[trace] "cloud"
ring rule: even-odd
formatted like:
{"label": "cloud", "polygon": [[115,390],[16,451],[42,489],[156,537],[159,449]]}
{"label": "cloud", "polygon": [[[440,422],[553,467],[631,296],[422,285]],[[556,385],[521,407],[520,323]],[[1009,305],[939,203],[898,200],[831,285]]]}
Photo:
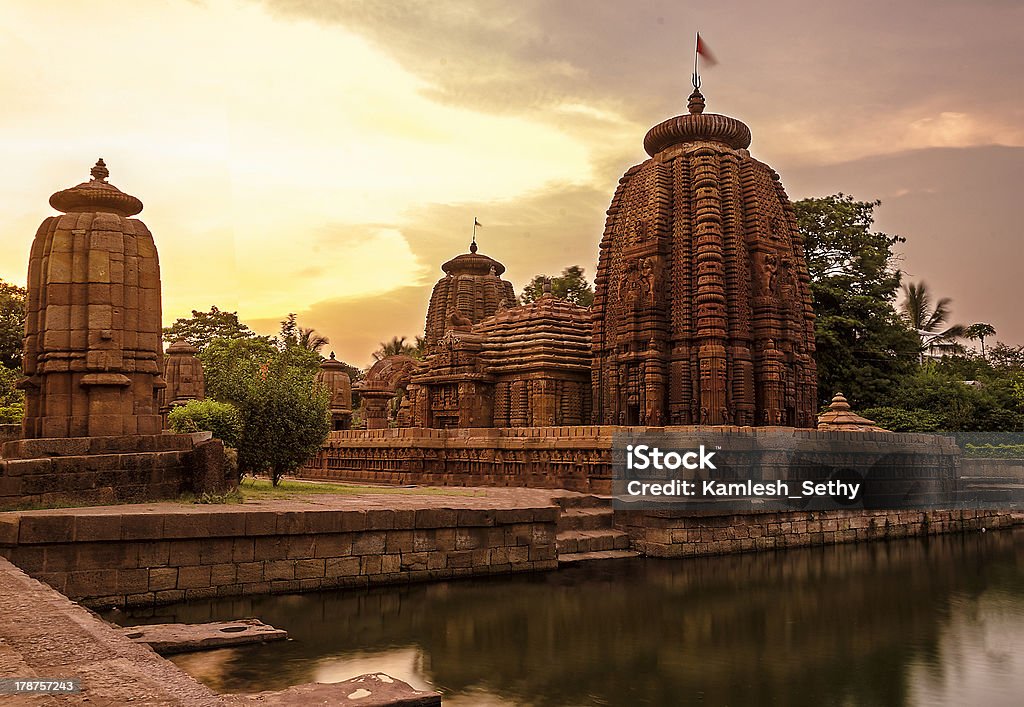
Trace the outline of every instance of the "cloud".
{"label": "cloud", "polygon": [[709,109],[737,116],[753,127],[756,148],[766,160],[784,165],[836,162],[930,146],[1024,145],[1024,108],[1016,97],[1024,93],[1024,53],[1019,52],[1019,28],[1024,22],[1024,6],[1009,2],[890,2],[866,0],[855,7],[837,2],[809,6],[800,0],[696,5],[660,0],[627,3],[527,0],[512,4],[448,0],[389,2],[330,0],[263,0],[262,5],[283,17],[309,20],[360,34],[425,82],[421,94],[441,102],[495,114],[521,114],[572,131],[586,115],[602,124],[608,135],[588,143],[593,147],[618,139],[620,145],[637,144],[642,136],[613,130],[620,120],[647,127],[682,110],[689,87],[693,31],[699,26],[721,63],[703,74]]}
{"label": "cloud", "polygon": [[[402,239],[417,263],[424,264],[419,274],[382,293],[327,297],[297,311],[300,323],[328,336],[336,353],[355,365],[364,365],[380,342],[396,336],[422,336],[429,295],[434,283],[443,276],[440,264],[468,250],[474,216],[484,225],[478,232],[480,251],[504,263],[507,269],[503,277],[513,282],[517,292],[538,273],[557,274],[567,266],[579,264],[593,279],[605,212],[611,194],[582,185],[552,184],[525,196],[500,201],[421,205],[407,211],[395,224],[358,224],[319,229],[317,252],[325,258],[357,233],[389,232]],[[358,261],[369,277],[393,283],[395,265],[381,252]],[[288,312],[282,310],[279,315],[246,321],[261,333],[274,333]]]}
{"label": "cloud", "polygon": [[900,246],[907,281],[926,280],[937,296],[952,297],[953,321],[969,324],[978,321],[993,323],[998,332],[997,338],[1013,344],[1024,343],[1024,322],[1019,313],[1019,220],[1017,212],[1019,174],[1024,173],[1024,147],[980,147],[923,149],[826,166],[791,170],[782,176],[791,197],[821,196],[843,190],[861,200],[882,199],[882,205],[876,211],[878,229],[906,237],[907,242]]}

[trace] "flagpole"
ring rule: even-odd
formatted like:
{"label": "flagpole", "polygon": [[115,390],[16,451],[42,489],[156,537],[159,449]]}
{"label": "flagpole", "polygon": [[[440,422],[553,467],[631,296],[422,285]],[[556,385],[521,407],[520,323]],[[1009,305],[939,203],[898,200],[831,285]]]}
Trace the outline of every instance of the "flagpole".
{"label": "flagpole", "polygon": [[699,47],[699,30],[697,33],[696,31],[694,60],[694,69],[692,81],[694,89],[699,88],[698,67]]}

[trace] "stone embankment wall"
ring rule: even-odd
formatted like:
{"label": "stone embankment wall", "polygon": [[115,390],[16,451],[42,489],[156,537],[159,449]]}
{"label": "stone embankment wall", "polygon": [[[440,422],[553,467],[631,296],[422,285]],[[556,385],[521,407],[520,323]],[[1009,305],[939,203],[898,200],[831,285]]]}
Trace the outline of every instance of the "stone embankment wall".
{"label": "stone embankment wall", "polygon": [[154,508],[122,513],[119,508],[77,509],[0,514],[0,553],[27,573],[90,607],[149,605],[218,596],[265,594],[448,578],[460,576],[551,569],[557,566],[556,541],[557,507],[485,509],[443,508],[344,510],[315,510],[306,505],[290,511],[223,506],[197,510],[162,504]]}
{"label": "stone embankment wall", "polygon": [[990,510],[922,511],[836,511],[702,515],[665,511],[632,511],[615,513],[616,526],[628,532],[632,548],[646,555],[656,557],[682,557],[733,553],[923,536],[944,533],[990,530],[1011,527],[1016,522],[1011,512]]}
{"label": "stone embankment wall", "polygon": [[5,443],[0,461],[0,510],[20,508],[135,502],[173,498],[185,493],[224,493],[237,485],[236,473],[227,466],[222,442],[210,438],[209,432],[192,435],[165,434],[161,435],[18,440]]}
{"label": "stone embankment wall", "polygon": [[956,478],[960,453],[951,437],[883,432],[842,432],[773,427],[687,427],[653,428],[602,426],[453,429],[449,430],[414,428],[338,431],[330,433],[319,453],[299,473],[309,479],[452,486],[502,486],[561,489],[600,494],[612,493],[612,445],[615,434],[656,435],[670,433],[676,438],[727,450],[745,460],[766,479],[784,478],[789,464],[833,466],[898,476],[907,474],[949,482]]}

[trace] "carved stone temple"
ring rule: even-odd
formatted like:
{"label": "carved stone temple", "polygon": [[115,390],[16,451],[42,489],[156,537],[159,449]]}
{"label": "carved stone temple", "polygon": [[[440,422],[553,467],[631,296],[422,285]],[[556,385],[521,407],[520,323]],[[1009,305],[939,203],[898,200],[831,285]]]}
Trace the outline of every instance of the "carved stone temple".
{"label": "carved stone temple", "polygon": [[426,355],[422,363],[407,359],[378,363],[368,374],[363,387],[368,427],[407,426],[435,428],[530,427],[586,424],[663,426],[668,425],[815,426],[817,388],[809,276],[794,212],[776,172],[749,155],[750,129],[737,119],[704,112],[705,100],[697,89],[689,98],[688,112],[652,127],[643,143],[650,158],[626,171],[612,199],[601,243],[593,306],[588,310],[552,298],[549,293],[532,304],[518,305],[501,263],[478,252],[476,246],[442,265],[446,276],[437,282],[431,295],[425,326]]}
{"label": "carved stone temple", "polygon": [[26,409],[23,427],[25,438],[158,434],[162,428],[156,393],[163,387],[162,370],[160,268],[152,234],[141,220],[130,218],[142,210],[142,202],[107,182],[108,171],[102,159],[91,169],[91,180],[51,195],[50,205],[64,214],[44,219],[32,244],[28,275],[27,319],[23,361]]}
{"label": "carved stone temple", "polygon": [[813,317],[808,272],[794,212],[776,172],[749,155],[750,129],[738,119],[704,112],[705,101],[698,89],[689,98],[689,112],[653,126],[643,143],[650,158],[625,172],[613,197],[601,243],[593,309],[593,392],[597,423],[633,425],[782,425],[808,428],[815,426],[816,396]]}

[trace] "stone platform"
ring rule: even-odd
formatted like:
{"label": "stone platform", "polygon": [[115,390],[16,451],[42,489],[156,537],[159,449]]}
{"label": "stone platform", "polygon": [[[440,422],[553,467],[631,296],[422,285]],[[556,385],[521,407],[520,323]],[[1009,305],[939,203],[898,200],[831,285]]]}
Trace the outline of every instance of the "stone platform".
{"label": "stone platform", "polygon": [[237,485],[237,478],[225,461],[223,442],[211,438],[209,431],[191,434],[135,435],[131,436],[23,439],[3,443],[0,461],[0,511],[16,508],[119,503],[173,498],[185,493],[224,493]]}
{"label": "stone platform", "polygon": [[409,428],[335,431],[329,434],[321,450],[299,473],[302,478],[339,481],[442,486],[487,486],[565,489],[586,493],[609,494],[613,492],[613,445],[614,439],[669,436],[727,450],[765,479],[781,478],[789,463],[889,473],[912,473],[915,477],[949,481],[956,479],[961,455],[952,438],[936,435],[877,432],[851,432],[778,427],[696,426],[654,427],[568,426],[548,427],[441,429]]}
{"label": "stone platform", "polygon": [[289,500],[250,501],[243,504],[199,504],[161,503],[0,513],[0,553],[33,576],[70,597],[92,607],[149,605],[221,596],[281,593],[549,569],[557,567],[556,535],[559,512],[550,491],[523,489],[453,489],[442,492],[344,495],[309,495]]}

